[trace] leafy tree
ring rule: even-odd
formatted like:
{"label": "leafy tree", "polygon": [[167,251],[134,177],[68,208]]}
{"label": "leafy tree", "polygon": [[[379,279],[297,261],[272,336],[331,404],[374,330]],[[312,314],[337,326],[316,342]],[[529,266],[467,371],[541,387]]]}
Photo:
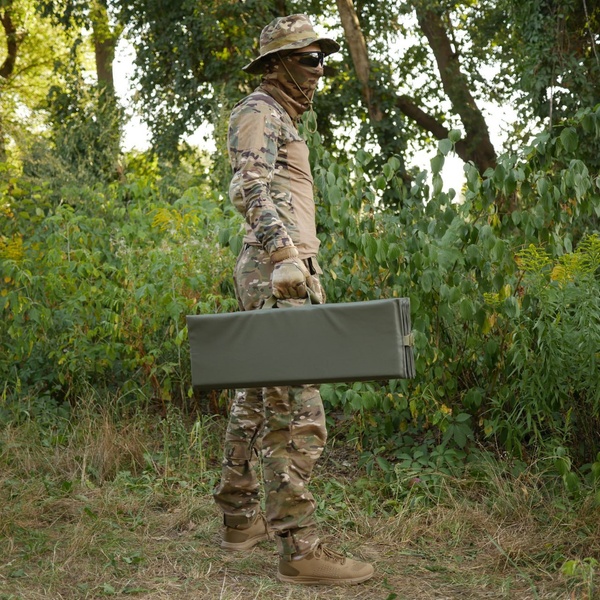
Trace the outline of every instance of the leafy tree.
{"label": "leafy tree", "polygon": [[42,128],[44,123],[44,115],[39,109],[49,87],[57,81],[53,68],[55,61],[66,55],[69,41],[49,24],[40,19],[36,13],[33,0],[23,0],[19,2],[12,0],[4,0],[0,5],[0,20],[2,24],[0,28],[0,162],[8,160],[7,149],[9,140],[21,146],[31,133]]}
{"label": "leafy tree", "polygon": [[[112,68],[115,47],[121,28],[109,14],[107,4],[102,0],[92,2],[23,0],[19,3],[7,0],[0,5],[0,19],[3,26],[0,30],[0,161],[13,160],[22,167],[28,176],[35,178],[52,176],[55,186],[60,187],[62,181],[73,177],[113,179],[120,173],[118,164],[123,117],[115,95]],[[6,143],[10,139],[13,152],[7,157]],[[90,69],[96,72],[96,82],[90,83]]]}
{"label": "leafy tree", "polygon": [[[76,176],[114,179],[119,173],[118,161],[123,123],[123,116],[115,94],[113,69],[114,53],[122,28],[119,23],[113,24],[107,0],[84,2],[77,0],[40,0],[38,8],[42,16],[71,37],[72,43],[69,54],[62,59],[56,61],[55,68],[61,79],[49,88],[46,106],[52,124],[53,140],[57,154]],[[97,82],[90,84],[86,79],[86,73],[92,56]]]}
{"label": "leafy tree", "polygon": [[[0,77],[2,82],[8,80],[13,73],[21,40],[13,19],[13,3],[12,0],[3,4],[3,9],[0,15],[0,21],[3,27],[6,44],[6,55],[0,67]],[[0,162],[6,161],[5,135],[2,123],[2,116],[0,112]]]}
{"label": "leafy tree", "polygon": [[509,53],[516,60],[517,87],[526,94],[519,104],[529,114],[552,125],[586,107],[592,107],[600,102],[600,53],[598,36],[600,31],[600,5],[596,2],[585,0],[532,0],[525,2],[506,0],[505,11],[513,25],[504,41],[497,37],[497,42],[502,45],[504,52]]}
{"label": "leafy tree", "polygon": [[[140,103],[150,123],[158,147],[175,153],[181,136],[207,121],[215,125],[225,118],[230,106],[258,82],[243,75],[239,69],[256,54],[259,31],[274,16],[296,12],[308,12],[322,28],[331,29],[343,44],[342,54],[329,59],[324,90],[316,101],[324,143],[337,154],[363,146],[378,148],[376,164],[379,168],[391,155],[399,159],[404,173],[411,140],[420,144],[446,139],[451,129],[462,131],[454,150],[466,162],[473,162],[481,173],[496,166],[497,152],[490,140],[488,119],[481,108],[483,101],[521,103],[522,120],[514,129],[520,140],[529,132],[535,114],[534,129],[579,107],[592,106],[597,102],[598,79],[593,31],[597,29],[597,7],[591,7],[581,21],[583,3],[572,1],[565,3],[537,0],[420,0],[386,2],[337,0],[335,6],[308,0],[226,2],[215,0],[199,4],[188,0],[177,1],[168,12],[155,0],[138,0],[122,4],[122,21],[130,23],[129,31],[137,50],[137,75],[141,85]],[[555,90],[553,117],[544,112],[543,97],[549,89]],[[559,23],[560,35],[536,36],[536,31],[553,32]],[[557,93],[558,87],[568,80],[570,85]],[[544,71],[539,82],[535,74]],[[543,65],[555,64],[553,70]]]}
{"label": "leafy tree", "polygon": [[[520,115],[518,128],[531,128],[531,124],[538,127],[564,127],[564,120],[569,120],[580,111],[600,104],[600,52],[598,35],[600,31],[600,5],[596,2],[585,0],[569,0],[560,2],[553,0],[531,0],[527,2],[504,0],[504,12],[513,26],[501,36],[496,36],[495,41],[505,54],[513,59],[513,70],[508,72],[508,62],[499,74],[500,78],[511,76],[519,93],[513,98]],[[579,156],[586,159],[591,167],[600,167],[600,148],[594,135],[579,138],[580,146]]]}
{"label": "leafy tree", "polygon": [[108,0],[95,0],[88,2],[81,0],[39,0],[40,11],[43,16],[51,19],[54,24],[62,26],[66,31],[73,31],[77,40],[82,40],[84,33],[91,31],[91,40],[93,47],[97,84],[100,91],[104,91],[104,102],[114,102],[114,84],[113,65],[116,46],[123,28],[120,23],[112,24]]}
{"label": "leafy tree", "polygon": [[222,115],[243,95],[252,89],[252,83],[240,76],[240,70],[254,50],[254,32],[267,21],[275,16],[271,3],[258,1],[243,3],[237,2],[181,0],[171,3],[168,11],[160,0],[135,0],[121,3],[120,20],[128,24],[127,32],[136,50],[136,72],[140,87],[138,101],[152,132],[156,148],[165,156],[176,156],[181,136],[193,131],[205,122],[217,124]]}

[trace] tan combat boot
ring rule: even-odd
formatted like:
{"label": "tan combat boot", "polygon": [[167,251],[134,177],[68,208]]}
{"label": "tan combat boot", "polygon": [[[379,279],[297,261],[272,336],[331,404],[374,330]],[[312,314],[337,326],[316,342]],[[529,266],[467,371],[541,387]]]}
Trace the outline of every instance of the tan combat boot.
{"label": "tan combat boot", "polygon": [[374,570],[371,564],[350,559],[319,544],[311,553],[300,559],[288,561],[282,558],[279,563],[278,578],[281,582],[309,585],[348,585],[361,583],[372,577]]}
{"label": "tan combat boot", "polygon": [[221,548],[230,551],[238,551],[249,550],[260,542],[271,538],[266,521],[263,515],[259,513],[252,522],[244,517],[235,517],[224,515],[224,527]]}

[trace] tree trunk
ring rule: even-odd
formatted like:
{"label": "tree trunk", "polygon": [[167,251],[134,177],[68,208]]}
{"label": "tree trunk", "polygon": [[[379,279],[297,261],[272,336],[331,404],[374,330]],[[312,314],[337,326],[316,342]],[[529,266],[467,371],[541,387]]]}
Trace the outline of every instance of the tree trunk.
{"label": "tree trunk", "polygon": [[366,42],[360,26],[359,19],[353,4],[352,0],[336,0],[337,6],[345,36],[356,73],[358,79],[361,84],[363,97],[367,106],[370,119],[375,122],[379,122],[383,119],[383,115],[376,102],[373,91],[370,84],[370,73],[371,71]]}
{"label": "tree trunk", "polygon": [[93,38],[98,87],[105,92],[107,98],[114,98],[115,91],[114,86],[113,63],[117,41],[120,34],[120,29],[110,29],[106,0],[95,0],[92,9],[91,16],[93,31]]}
{"label": "tree trunk", "polygon": [[[7,53],[5,59],[0,67],[0,91],[4,84],[13,74],[18,54],[19,45],[23,38],[24,34],[19,34],[12,18],[13,0],[7,0],[3,1],[4,11],[0,13],[0,21],[4,29],[6,40],[6,49]],[[0,111],[0,162],[6,162],[6,134],[4,130],[2,113]]]}
{"label": "tree trunk", "polygon": [[[456,151],[460,158],[466,162],[472,161],[482,174],[487,168],[496,166],[496,154],[490,139],[486,122],[469,89],[468,80],[462,72],[457,54],[453,51],[450,40],[439,14],[422,6],[420,2],[414,2],[416,12],[420,27],[427,39],[435,57],[444,91],[451,102],[454,110],[460,117],[466,133],[465,138],[455,145]],[[366,42],[352,0],[336,0],[339,14],[357,77],[362,87],[363,98],[367,106],[370,119],[376,124],[383,120],[383,114],[376,100],[376,95],[370,82],[371,70]],[[428,131],[437,139],[445,139],[450,132],[446,127],[424,111],[409,96],[397,96],[396,105],[404,115],[412,120],[420,127]]]}
{"label": "tree trunk", "polygon": [[93,0],[90,15],[92,25],[98,90],[98,117],[102,118],[105,129],[102,136],[103,150],[114,159],[113,165],[115,173],[118,177],[122,177],[122,169],[119,163],[119,155],[121,146],[122,122],[122,114],[115,91],[113,66],[115,51],[118,39],[122,30],[122,26],[116,26],[111,29],[107,5],[107,0]]}
{"label": "tree trunk", "polygon": [[13,1],[4,2],[5,10],[0,15],[0,20],[4,29],[6,37],[6,45],[7,55],[4,61],[0,67],[0,76],[4,79],[8,79],[14,71],[18,51],[18,47],[22,37],[19,35],[12,19],[12,11]]}
{"label": "tree trunk", "polygon": [[[453,49],[445,27],[440,16],[437,12],[423,7],[420,2],[415,2],[415,9],[420,27],[427,39],[435,57],[444,91],[451,101],[454,111],[460,116],[466,135],[459,154],[464,161],[473,161],[481,174],[488,168],[494,168],[496,164],[496,153],[491,142],[486,122],[470,91],[468,81],[461,69],[457,53]],[[428,129],[437,137],[435,131]]]}

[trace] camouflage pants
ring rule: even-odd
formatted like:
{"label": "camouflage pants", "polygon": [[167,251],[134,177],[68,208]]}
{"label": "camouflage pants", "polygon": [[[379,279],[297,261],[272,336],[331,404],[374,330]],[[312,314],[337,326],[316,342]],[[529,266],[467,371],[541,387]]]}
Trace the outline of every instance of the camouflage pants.
{"label": "camouflage pants", "polygon": [[[266,518],[271,529],[275,532],[281,556],[301,555],[309,553],[319,540],[314,519],[315,501],[307,487],[314,465],[322,453],[327,437],[324,411],[318,387],[313,385],[241,390],[237,392],[231,410],[225,440],[221,481],[213,496],[225,515],[252,518],[260,509],[260,486],[257,475],[258,453],[262,455],[263,480]],[[236,293],[241,310],[258,310],[271,295],[270,280],[272,268],[268,255],[259,248],[250,246],[244,248],[238,259],[234,274]],[[284,339],[281,345],[274,344],[273,352],[285,352],[285,343],[294,343]],[[320,286],[316,272],[311,286]]]}

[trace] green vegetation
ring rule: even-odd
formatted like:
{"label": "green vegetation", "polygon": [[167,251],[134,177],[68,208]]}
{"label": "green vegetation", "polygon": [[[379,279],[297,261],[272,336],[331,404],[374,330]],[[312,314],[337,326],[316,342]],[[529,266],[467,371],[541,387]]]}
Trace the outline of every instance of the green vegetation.
{"label": "green vegetation", "polygon": [[[598,364],[600,343],[600,240],[597,229],[600,201],[600,182],[574,154],[579,140],[600,130],[600,112],[585,111],[566,128],[540,136],[518,156],[504,156],[484,177],[468,165],[464,200],[442,191],[439,169],[459,135],[453,132],[432,161],[432,184],[422,172],[406,191],[392,158],[373,179],[362,167],[373,158],[364,150],[345,163],[333,158],[314,133],[311,138],[328,301],[341,302],[399,296],[410,296],[418,367],[416,380],[325,385],[322,389],[335,442],[315,481],[321,516],[333,540],[375,561],[380,576],[364,598],[432,597],[443,588],[451,597],[592,598],[597,586],[600,462]],[[205,589],[209,597],[233,598],[247,590],[247,575],[261,597],[283,597],[271,578],[273,551],[267,544],[241,563],[216,549],[219,523],[209,495],[218,475],[219,445],[229,393],[197,398],[191,389],[185,315],[235,310],[230,274],[240,241],[241,221],[203,174],[202,160],[192,159],[166,172],[144,155],[132,158],[121,182],[85,184],[78,175],[46,180],[6,164],[3,185],[0,290],[3,389],[0,403],[2,524],[2,598],[41,598],[47,589],[66,598],[140,594],[191,596]],[[401,207],[393,212],[380,201],[390,187],[401,194]],[[510,198],[518,198],[518,210],[499,212]],[[405,580],[414,581],[414,591],[406,592]]]}
{"label": "green vegetation", "polygon": [[[3,1],[0,7],[0,599],[136,597],[145,598],[361,598],[370,599],[597,599],[600,553],[600,288],[599,59],[594,35],[600,12],[593,3],[527,0],[375,2],[316,4],[307,0],[201,3],[184,0],[166,14],[162,1]],[[192,391],[185,315],[236,311],[231,272],[241,241],[241,220],[225,196],[229,172],[223,148],[228,108],[257,82],[232,76],[253,55],[260,26],[278,12],[309,12],[344,38],[318,99],[319,127],[306,127],[315,183],[324,280],[329,303],[409,296],[418,375],[415,379],[322,385],[332,440],[313,480],[325,539],[376,564],[375,580],[350,591],[292,589],[274,582],[274,546],[265,543],[243,559],[219,551],[219,519],[210,495],[217,479],[230,390],[201,395]],[[112,59],[121,35],[133,40],[142,113],[154,135],[147,153],[121,153],[125,113],[114,93]],[[509,102],[517,115],[504,154],[492,147],[476,99]],[[215,127],[216,153],[211,157],[187,148],[180,137],[204,121]],[[464,189],[445,191],[441,172],[450,154],[464,159]],[[410,147],[436,144],[429,173],[411,167]],[[493,66],[495,75],[484,86],[478,69]],[[356,16],[360,29],[344,27]]]}

